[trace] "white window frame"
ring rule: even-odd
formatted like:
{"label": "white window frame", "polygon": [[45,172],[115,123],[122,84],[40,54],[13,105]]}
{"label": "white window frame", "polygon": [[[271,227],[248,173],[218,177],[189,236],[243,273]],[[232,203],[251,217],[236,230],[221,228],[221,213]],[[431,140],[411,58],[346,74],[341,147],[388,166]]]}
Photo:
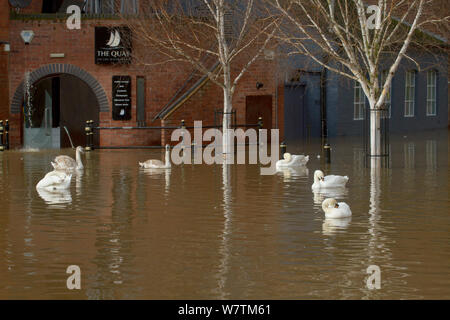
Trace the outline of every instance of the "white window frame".
{"label": "white window frame", "polygon": [[[362,89],[361,85],[358,81],[354,81],[354,102],[353,100],[354,107],[354,113],[353,120],[364,120],[365,102],[365,95]],[[357,90],[360,91],[359,98],[358,102],[357,100]]]}
{"label": "white window frame", "polygon": [[[426,115],[429,116],[436,116],[437,114],[437,80],[438,76],[436,70],[429,70],[427,73],[427,86]],[[433,79],[433,81],[429,80]],[[430,95],[431,92],[431,97]],[[430,111],[431,108],[431,113]]]}
{"label": "white window frame", "polygon": [[[388,109],[388,118],[391,118],[392,94],[392,86],[394,78],[391,79],[391,83],[389,86],[389,91],[386,95],[384,101],[385,105]],[[382,89],[389,73],[388,69],[381,72],[381,78],[380,85],[381,89]]]}
{"label": "white window frame", "polygon": [[[406,72],[405,77],[405,96],[404,113],[404,117],[414,117],[415,113],[415,99],[416,75],[416,71],[414,70],[410,70]],[[408,96],[408,87],[410,90],[411,96]]]}

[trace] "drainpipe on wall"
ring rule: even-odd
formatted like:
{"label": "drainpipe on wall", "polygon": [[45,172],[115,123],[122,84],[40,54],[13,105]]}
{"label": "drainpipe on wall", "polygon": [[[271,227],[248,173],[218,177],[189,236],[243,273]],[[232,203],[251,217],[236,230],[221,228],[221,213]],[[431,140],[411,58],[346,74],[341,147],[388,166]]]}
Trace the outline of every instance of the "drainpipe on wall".
{"label": "drainpipe on wall", "polygon": [[[328,136],[327,115],[327,103],[326,98],[327,90],[326,92],[327,84],[326,86],[327,76],[327,71],[326,67],[322,67],[320,83],[321,93],[320,101],[321,107],[321,130],[322,146],[326,146],[324,145],[328,143]],[[324,56],[324,63],[328,63],[328,56]]]}

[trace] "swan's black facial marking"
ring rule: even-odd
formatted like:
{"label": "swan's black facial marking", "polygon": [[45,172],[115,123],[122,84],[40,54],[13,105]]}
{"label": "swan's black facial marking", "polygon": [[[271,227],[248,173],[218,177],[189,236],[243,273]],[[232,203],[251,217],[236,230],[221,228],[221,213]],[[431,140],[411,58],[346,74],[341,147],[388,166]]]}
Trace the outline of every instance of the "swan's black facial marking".
{"label": "swan's black facial marking", "polygon": [[339,208],[339,204],[337,202],[335,205],[335,208]]}

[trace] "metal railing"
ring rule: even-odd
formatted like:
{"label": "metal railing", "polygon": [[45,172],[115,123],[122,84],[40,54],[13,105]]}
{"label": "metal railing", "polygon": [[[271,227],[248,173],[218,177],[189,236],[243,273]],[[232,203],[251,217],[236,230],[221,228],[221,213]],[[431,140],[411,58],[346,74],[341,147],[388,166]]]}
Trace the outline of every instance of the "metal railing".
{"label": "metal railing", "polygon": [[[85,128],[86,140],[86,144],[85,151],[91,151],[95,149],[145,149],[160,148],[164,148],[164,146],[94,146],[94,135],[99,133],[102,130],[161,130],[192,129],[200,128],[201,127],[189,126],[186,125],[185,120],[181,120],[180,125],[178,126],[136,126],[138,127],[124,126],[106,127],[94,126],[94,120],[87,120]],[[255,128],[262,129],[263,125],[263,122],[261,117],[258,118],[258,123],[254,124],[234,124],[230,126],[232,129],[241,128]],[[220,125],[202,125],[201,128],[205,129],[209,129],[214,128],[220,129],[223,127]]]}

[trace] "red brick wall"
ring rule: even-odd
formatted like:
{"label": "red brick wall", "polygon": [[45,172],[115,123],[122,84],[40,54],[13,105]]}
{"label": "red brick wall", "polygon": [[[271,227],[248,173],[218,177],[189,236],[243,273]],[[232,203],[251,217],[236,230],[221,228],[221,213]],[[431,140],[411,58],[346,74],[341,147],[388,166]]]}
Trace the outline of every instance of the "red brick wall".
{"label": "red brick wall", "polygon": [[[147,125],[154,126],[160,126],[160,121],[151,122],[154,116],[163,108],[180,86],[184,83],[192,69],[187,65],[166,65],[154,67],[143,67],[135,64],[129,65],[95,65],[94,60],[94,52],[95,26],[119,24],[117,20],[100,21],[96,20],[83,20],[81,30],[67,30],[64,21],[40,20],[32,20],[28,21],[12,20],[10,28],[11,47],[10,66],[9,97],[11,98],[24,77],[25,71],[32,71],[46,64],[57,63],[71,64],[79,67],[91,74],[101,85],[105,91],[111,110],[112,75],[130,75],[132,79],[132,119],[128,121],[112,121],[111,112],[100,113],[100,126],[136,126],[136,76],[146,76],[146,115]],[[273,112],[275,112],[275,98],[276,76],[274,63],[261,58],[241,80],[232,104],[237,111],[237,123],[245,123],[245,95],[273,95]],[[223,94],[220,88],[212,83],[208,83],[184,105],[170,117],[168,124],[175,122],[178,126],[180,119],[185,119],[187,125],[191,125],[194,120],[203,120],[205,124],[213,124],[214,109],[222,109]],[[100,144],[104,146],[137,145],[157,145],[161,143],[161,132],[156,130],[150,131],[144,130],[124,131],[101,130]],[[12,146],[19,146],[21,142],[20,116],[16,115],[12,124],[11,140]],[[25,46],[20,36],[20,32],[25,29],[30,29],[36,33],[31,45]],[[282,127],[282,101],[280,97],[278,106],[279,114],[279,126]],[[50,58],[50,53],[65,53],[65,58]],[[134,43],[133,50],[151,50]],[[256,89],[256,81],[264,83],[264,87],[260,90]],[[271,117],[275,121],[275,113]],[[275,129],[275,122],[271,126]],[[279,96],[283,94],[280,89]]]}
{"label": "red brick wall", "polygon": [[[9,53],[4,51],[4,45],[0,45],[0,119],[7,119],[9,114],[9,108],[8,73],[8,63]],[[0,41],[9,42],[9,6],[8,1],[0,1]]]}

